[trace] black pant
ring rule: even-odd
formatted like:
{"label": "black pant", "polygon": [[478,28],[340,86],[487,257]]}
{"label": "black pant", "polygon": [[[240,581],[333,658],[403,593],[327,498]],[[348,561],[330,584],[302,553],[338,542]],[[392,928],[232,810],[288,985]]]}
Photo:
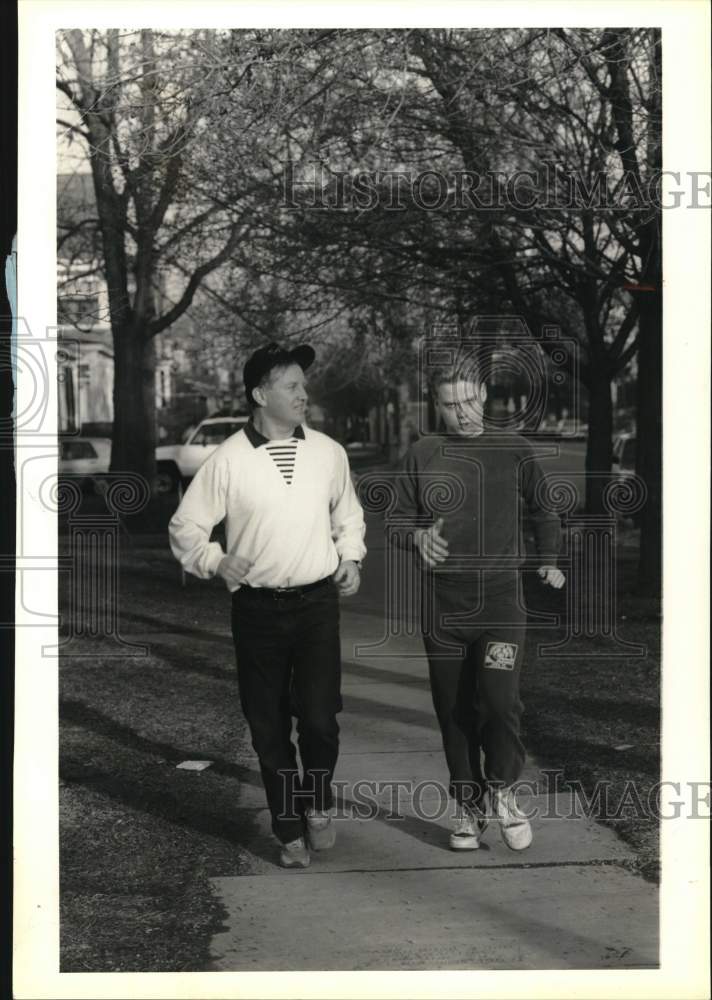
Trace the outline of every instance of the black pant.
{"label": "black pant", "polygon": [[[508,590],[488,595],[463,581],[458,588],[433,588],[423,637],[428,661],[433,702],[440,727],[450,776],[450,794],[459,802],[480,802],[487,782],[509,786],[520,776],[525,760],[525,751],[520,738],[520,722],[523,708],[519,695],[519,682],[525,638],[526,616],[519,580],[515,578]],[[484,770],[481,763],[481,750],[484,754]],[[475,614],[467,613],[479,605]],[[459,645],[463,655],[456,653]]]}
{"label": "black pant", "polygon": [[[327,809],[332,805],[331,783],[338,754],[338,724],[335,716],[341,709],[340,681],[341,677],[338,591],[331,579],[318,588],[298,596],[277,597],[244,587],[233,593],[232,622],[241,703],[258,757],[274,833],[284,844],[302,835],[304,808]],[[297,730],[303,777],[299,772],[291,734],[293,714],[297,719]]]}

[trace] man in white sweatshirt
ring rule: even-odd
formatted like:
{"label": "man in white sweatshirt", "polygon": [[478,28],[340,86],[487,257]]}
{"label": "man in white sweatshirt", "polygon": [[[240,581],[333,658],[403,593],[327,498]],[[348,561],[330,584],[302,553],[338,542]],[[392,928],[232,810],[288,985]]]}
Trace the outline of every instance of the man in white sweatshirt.
{"label": "man in white sweatshirt", "polygon": [[[308,344],[288,350],[274,342],[254,352],[243,370],[245,389],[252,416],[249,424],[226,440],[200,467],[169,525],[171,550],[187,571],[203,579],[221,575],[232,593],[232,625],[241,702],[258,756],[274,833],[281,844],[280,863],[285,867],[308,867],[310,851],[334,846],[331,783],[338,755],[338,713],[341,709],[340,672],[339,597],[356,594],[360,581],[360,563],[366,553],[364,515],[354,492],[345,450],[331,438],[303,425],[307,401],[305,373],[316,353]],[[213,527],[226,519],[227,553],[211,537]],[[292,713],[296,714],[301,774],[291,736]]]}

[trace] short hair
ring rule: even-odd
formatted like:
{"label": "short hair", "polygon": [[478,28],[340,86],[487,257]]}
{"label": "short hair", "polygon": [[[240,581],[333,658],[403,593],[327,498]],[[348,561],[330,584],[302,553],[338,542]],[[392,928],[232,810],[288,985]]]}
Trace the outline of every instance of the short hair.
{"label": "short hair", "polygon": [[427,370],[427,383],[434,396],[442,384],[452,384],[459,381],[471,382],[481,387],[484,381],[482,358],[479,353],[469,350],[458,353],[454,359],[449,362],[433,366]]}

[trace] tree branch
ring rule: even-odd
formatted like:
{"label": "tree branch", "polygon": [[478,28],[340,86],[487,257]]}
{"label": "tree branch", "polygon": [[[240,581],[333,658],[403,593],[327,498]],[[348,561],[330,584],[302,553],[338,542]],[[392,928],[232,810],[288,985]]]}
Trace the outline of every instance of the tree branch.
{"label": "tree branch", "polygon": [[622,352],[613,367],[612,374],[617,374],[624,370],[633,356],[637,353],[639,346],[639,337],[637,336],[624,352]]}
{"label": "tree branch", "polygon": [[615,363],[621,356],[626,343],[638,320],[638,314],[637,305],[634,301],[631,305],[608,349],[608,354],[612,363]]}
{"label": "tree branch", "polygon": [[170,326],[174,322],[185,312],[192,302],[196,292],[205,277],[228,260],[239,244],[242,236],[240,225],[236,221],[233,225],[230,235],[221,251],[196,269],[191,276],[179,300],[168,312],[152,321],[148,328],[148,338],[151,338]]}

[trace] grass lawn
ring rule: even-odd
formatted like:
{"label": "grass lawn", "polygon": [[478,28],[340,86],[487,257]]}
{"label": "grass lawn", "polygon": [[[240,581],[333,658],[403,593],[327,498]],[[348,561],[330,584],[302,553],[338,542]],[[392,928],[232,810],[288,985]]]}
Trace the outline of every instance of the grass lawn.
{"label": "grass lawn", "polygon": [[522,677],[522,698],[526,708],[523,721],[525,746],[550,767],[561,770],[564,786],[576,781],[589,802],[597,789],[607,789],[609,818],[600,817],[637,851],[633,867],[649,880],[659,880],[659,833],[655,810],[655,787],[660,778],[660,602],[635,594],[636,533],[630,527],[620,532],[617,626],[620,639],[645,647],[645,656],[617,657],[603,655],[607,647],[600,639],[581,641],[576,648],[577,657],[558,659],[536,654],[536,645],[555,641],[555,635],[529,633],[527,664]]}
{"label": "grass lawn", "polygon": [[[247,832],[244,817],[238,822],[236,809],[248,768],[239,763],[251,754],[245,723],[240,714],[232,644],[228,637],[217,646],[210,630],[224,629],[229,616],[229,596],[219,583],[197,584],[184,591],[170,554],[160,551],[129,553],[121,576],[123,633],[150,632],[150,657],[64,657],[61,662],[60,695],[61,943],[62,971],[179,971],[205,968],[207,943],[221,918],[209,889],[208,877],[244,872],[246,856],[239,845]],[[190,758],[214,761],[210,769],[198,772],[175,769],[177,764]],[[202,650],[201,631],[211,639],[209,656]],[[90,653],[91,642],[78,649]]]}
{"label": "grass lawn", "polygon": [[[232,643],[228,630],[229,596],[220,582],[181,584],[179,568],[163,545],[134,537],[123,539],[124,556],[120,581],[122,630],[135,641],[149,642],[151,655],[110,657],[103,646],[85,640],[60,662],[61,971],[194,971],[206,968],[209,942],[223,918],[210,892],[208,878],[249,871],[250,812],[238,811],[243,786],[259,780],[239,706]],[[556,637],[541,635],[529,639],[532,646],[523,683],[526,746],[546,764],[562,769],[564,780],[579,780],[589,793],[599,781],[610,782],[612,800],[617,802],[627,781],[633,780],[644,801],[659,775],[659,615],[650,602],[627,595],[620,604],[622,638],[648,646],[648,657],[636,661],[596,657],[595,643],[589,643],[584,659],[537,659],[535,644]],[[657,877],[657,825],[653,819],[616,819],[615,828],[637,849],[636,867],[649,878]],[[209,759],[213,765],[202,773],[175,769],[186,759]],[[623,542],[624,571],[632,571]]]}
{"label": "grass lawn", "polygon": [[[650,654],[643,660],[620,663],[610,658],[584,658],[572,662],[530,658],[522,682],[524,742],[530,752],[552,768],[560,770],[563,789],[575,782],[581,789],[581,802],[592,801],[597,789],[607,796],[607,808],[603,814],[594,807],[593,815],[612,826],[637,852],[633,867],[653,882],[659,878],[659,839],[654,800],[655,787],[660,775],[660,727],[658,657]],[[658,642],[658,623],[638,622],[625,632],[654,651]]]}

